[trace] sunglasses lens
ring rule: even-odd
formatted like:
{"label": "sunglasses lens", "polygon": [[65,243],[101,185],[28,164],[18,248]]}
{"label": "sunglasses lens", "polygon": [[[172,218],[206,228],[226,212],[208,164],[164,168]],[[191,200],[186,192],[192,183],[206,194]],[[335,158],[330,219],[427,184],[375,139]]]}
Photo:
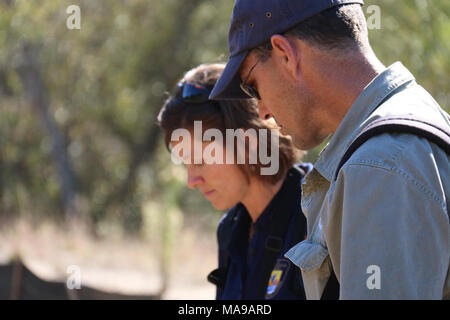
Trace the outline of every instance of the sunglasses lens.
{"label": "sunglasses lens", "polygon": [[242,91],[252,98],[259,99],[260,99],[259,93],[256,90],[256,89],[249,85],[245,83],[241,83],[241,87]]}

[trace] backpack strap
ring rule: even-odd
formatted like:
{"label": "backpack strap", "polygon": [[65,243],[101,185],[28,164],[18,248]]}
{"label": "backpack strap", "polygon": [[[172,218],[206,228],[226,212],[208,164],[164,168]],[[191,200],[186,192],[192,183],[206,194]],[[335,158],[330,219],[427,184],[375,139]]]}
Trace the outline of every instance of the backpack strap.
{"label": "backpack strap", "polygon": [[282,188],[278,193],[278,197],[273,204],[273,210],[271,217],[269,236],[267,237],[261,263],[262,265],[261,280],[258,285],[259,287],[258,292],[261,299],[264,299],[267,289],[267,287],[271,273],[284,246],[285,237],[291,216],[292,216],[293,206],[297,204],[296,201],[292,201],[292,204],[288,207],[282,203],[285,198],[291,199],[296,197],[300,193],[301,187],[300,181],[304,174],[305,174],[302,168],[295,166],[293,170],[288,171],[288,176]]}
{"label": "backpack strap", "polygon": [[342,167],[350,158],[355,151],[364,143],[372,137],[385,133],[406,133],[411,134],[428,139],[431,142],[437,145],[447,153],[450,155],[450,127],[444,127],[439,124],[426,121],[411,115],[395,117],[384,117],[375,121],[370,124],[361,132],[347,149],[338,166],[335,173],[335,180],[336,180],[339,172]]}

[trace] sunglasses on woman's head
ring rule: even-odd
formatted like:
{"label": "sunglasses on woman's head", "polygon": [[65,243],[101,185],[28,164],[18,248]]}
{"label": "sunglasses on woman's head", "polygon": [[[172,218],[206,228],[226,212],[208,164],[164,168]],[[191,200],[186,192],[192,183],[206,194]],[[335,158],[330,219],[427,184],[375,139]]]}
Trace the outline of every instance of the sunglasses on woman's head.
{"label": "sunglasses on woman's head", "polygon": [[211,91],[204,87],[200,85],[192,83],[184,82],[180,82],[177,86],[175,97],[179,98],[188,103],[204,103],[210,101],[209,98]]}

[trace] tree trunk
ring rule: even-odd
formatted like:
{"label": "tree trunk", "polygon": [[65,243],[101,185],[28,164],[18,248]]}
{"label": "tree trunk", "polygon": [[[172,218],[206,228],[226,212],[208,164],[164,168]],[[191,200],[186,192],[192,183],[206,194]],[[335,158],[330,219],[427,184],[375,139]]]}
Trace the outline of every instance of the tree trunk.
{"label": "tree trunk", "polygon": [[47,90],[41,76],[39,63],[37,59],[38,50],[28,43],[21,46],[18,60],[15,69],[19,75],[27,98],[32,106],[39,116],[50,138],[52,147],[52,156],[56,165],[60,180],[62,201],[66,220],[76,217],[74,201],[75,196],[74,179],[74,175],[68,159],[67,152],[64,145],[62,136],[48,110],[48,105]]}

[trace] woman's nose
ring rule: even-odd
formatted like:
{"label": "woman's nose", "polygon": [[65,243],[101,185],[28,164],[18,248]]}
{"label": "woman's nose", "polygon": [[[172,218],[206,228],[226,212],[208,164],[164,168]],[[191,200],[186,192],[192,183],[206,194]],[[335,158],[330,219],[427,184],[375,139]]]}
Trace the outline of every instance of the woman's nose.
{"label": "woman's nose", "polygon": [[188,167],[187,170],[188,175],[187,178],[187,184],[190,189],[194,189],[202,184],[204,181],[203,177],[195,170],[192,169]]}

